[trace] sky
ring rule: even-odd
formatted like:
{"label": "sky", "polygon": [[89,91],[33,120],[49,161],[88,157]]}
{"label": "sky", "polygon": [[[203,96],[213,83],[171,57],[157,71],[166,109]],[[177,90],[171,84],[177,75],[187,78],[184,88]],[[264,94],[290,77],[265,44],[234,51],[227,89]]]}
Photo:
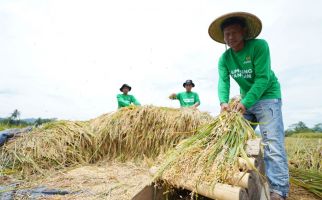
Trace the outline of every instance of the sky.
{"label": "sky", "polygon": [[[322,54],[320,48],[322,44],[322,11],[321,13],[322,1],[316,0],[296,1],[292,0],[233,0],[227,1],[209,0],[85,0],[0,0],[0,117],[7,117],[17,108],[21,113],[21,118],[37,117],[76,120],[87,120],[117,109],[116,96],[122,83],[129,83],[132,87],[131,93],[144,105],[179,107],[179,102],[167,99],[170,93],[185,91],[181,83],[190,78],[197,84],[193,90],[199,94],[201,101],[200,110],[216,115],[219,113],[219,101],[217,95],[218,72],[217,67],[218,59],[225,50],[225,46],[214,41],[208,36],[208,27],[215,18],[229,12],[239,11],[250,12],[256,15],[262,20],[263,28],[258,38],[264,39],[269,43],[273,70],[281,83],[282,89],[284,123],[286,127],[299,121],[303,121],[310,126],[322,122]],[[231,97],[239,93],[238,85],[231,80]]]}

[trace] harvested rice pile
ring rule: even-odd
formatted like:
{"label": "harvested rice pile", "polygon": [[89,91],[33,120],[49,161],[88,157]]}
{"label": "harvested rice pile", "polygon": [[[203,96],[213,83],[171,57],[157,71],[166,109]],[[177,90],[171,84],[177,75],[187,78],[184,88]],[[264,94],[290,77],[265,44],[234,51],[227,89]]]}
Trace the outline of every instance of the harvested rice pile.
{"label": "harvested rice pile", "polygon": [[191,109],[174,109],[161,107],[147,106],[140,107],[130,107],[119,110],[113,113],[107,114],[87,122],[79,122],[61,121],[50,123],[8,143],[1,148],[0,167],[0,173],[5,174],[9,170],[20,171],[24,175],[38,173],[45,174],[47,170],[54,169],[58,170],[67,167],[79,164],[94,163],[105,158],[110,159],[118,158],[122,161],[137,159],[142,159],[146,157],[152,158],[157,156],[164,151],[173,147],[182,139],[194,134],[198,126],[208,123],[212,118],[209,114]]}
{"label": "harvested rice pile", "polygon": [[217,183],[227,183],[235,185],[236,181],[233,177],[239,171],[238,158],[241,157],[248,160],[247,156],[244,149],[246,141],[255,137],[255,133],[250,125],[239,112],[235,111],[236,102],[230,103],[231,111],[222,113],[212,121],[209,125],[205,126],[198,130],[197,134],[179,143],[177,147],[167,155],[166,160],[162,165],[156,175],[156,179],[161,179],[171,185],[178,187],[186,185],[192,185],[196,188],[201,183],[213,186]]}
{"label": "harvested rice pile", "polygon": [[166,150],[175,146],[180,141],[185,138],[194,134],[199,126],[209,123],[213,119],[209,114],[200,112],[200,111],[187,108],[177,109],[162,107],[144,106],[142,107],[127,107],[115,113],[104,115],[92,121],[91,122],[91,130],[97,134],[96,143],[98,146],[98,150],[95,155],[95,159],[98,160],[103,157],[114,158],[118,158],[122,160],[127,160],[132,158],[155,157]]}
{"label": "harvested rice pile", "polygon": [[60,121],[47,124],[40,128],[35,129],[30,133],[24,135],[9,143],[2,147],[0,161],[2,168],[10,168],[19,171],[23,174],[31,174],[37,172],[43,173],[44,170],[53,169],[58,169],[80,163],[87,163],[92,155],[93,133],[89,131],[87,122],[80,122]]}

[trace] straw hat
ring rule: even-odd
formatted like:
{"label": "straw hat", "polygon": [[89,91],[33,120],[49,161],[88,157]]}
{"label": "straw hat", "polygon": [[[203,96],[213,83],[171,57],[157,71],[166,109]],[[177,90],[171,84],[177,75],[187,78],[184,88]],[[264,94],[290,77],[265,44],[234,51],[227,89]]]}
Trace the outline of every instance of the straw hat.
{"label": "straw hat", "polygon": [[256,38],[260,33],[262,28],[262,24],[260,19],[256,16],[250,13],[244,12],[233,12],[221,16],[216,19],[211,23],[209,27],[208,32],[211,38],[217,42],[225,44],[223,33],[221,29],[221,26],[224,21],[232,17],[236,17],[241,18],[246,21],[245,22],[247,30],[245,40]]}

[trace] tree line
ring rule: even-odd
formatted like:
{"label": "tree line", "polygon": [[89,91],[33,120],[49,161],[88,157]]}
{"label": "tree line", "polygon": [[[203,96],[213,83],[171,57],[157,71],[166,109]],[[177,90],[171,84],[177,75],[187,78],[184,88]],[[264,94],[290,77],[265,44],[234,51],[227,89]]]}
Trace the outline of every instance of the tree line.
{"label": "tree line", "polygon": [[15,109],[9,116],[5,118],[1,118],[0,121],[1,124],[6,126],[9,127],[19,126],[21,127],[26,126],[30,126],[30,125],[34,126],[38,126],[45,123],[57,120],[54,118],[40,118],[40,117],[36,119],[32,120],[26,120],[20,119],[21,112],[17,109]]}
{"label": "tree line", "polygon": [[295,123],[289,126],[287,130],[285,131],[286,135],[290,135],[296,133],[310,133],[308,132],[322,133],[322,123],[318,123],[316,124],[311,128],[306,125],[303,121],[299,121],[298,123]]}

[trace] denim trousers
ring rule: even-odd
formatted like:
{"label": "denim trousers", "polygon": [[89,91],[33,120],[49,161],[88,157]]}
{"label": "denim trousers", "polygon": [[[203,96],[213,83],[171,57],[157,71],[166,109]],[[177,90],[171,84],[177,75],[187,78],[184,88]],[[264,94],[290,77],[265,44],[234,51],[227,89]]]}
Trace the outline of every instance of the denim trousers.
{"label": "denim trousers", "polygon": [[[264,99],[266,100],[261,100],[247,110],[244,114],[245,119],[258,124],[260,129],[263,145],[264,143],[264,155],[265,171],[270,187],[270,192],[275,192],[284,197],[287,197],[289,192],[289,173],[288,166],[287,157],[285,149],[285,136],[282,113],[281,106],[282,108],[282,103],[281,99]],[[253,125],[254,130],[257,125]]]}

